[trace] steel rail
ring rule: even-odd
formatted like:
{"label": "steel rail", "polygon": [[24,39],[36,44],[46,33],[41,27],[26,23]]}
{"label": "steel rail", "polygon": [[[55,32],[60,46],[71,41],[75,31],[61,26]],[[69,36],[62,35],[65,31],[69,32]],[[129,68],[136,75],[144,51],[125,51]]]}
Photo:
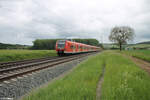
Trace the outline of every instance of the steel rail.
{"label": "steel rail", "polygon": [[2,82],[6,80],[8,80],[12,78],[16,78],[15,77],[24,75],[30,73],[44,69],[50,67],[60,64],[74,60],[80,58],[84,57],[93,53],[87,53],[89,54],[84,54],[71,56],[67,57],[62,57],[58,59],[46,61],[36,63],[32,64],[34,63],[27,65],[19,66],[19,67],[17,66],[16,68],[16,66],[12,68],[9,68],[0,70],[0,73],[3,73],[1,74],[0,75],[0,82]]}
{"label": "steel rail", "polygon": [[36,62],[40,60],[44,60],[57,58],[57,56],[53,56],[55,57],[48,57],[36,59],[32,59],[28,60],[30,59],[26,60],[14,61],[8,62],[0,63],[0,68],[2,68],[6,66],[11,66],[24,64],[32,62]]}
{"label": "steel rail", "polygon": [[8,68],[0,69],[0,76],[1,74],[6,72],[7,73],[9,71],[17,70],[29,67],[34,67],[35,66],[44,64],[57,61],[62,60],[68,58],[66,57],[61,57],[59,58],[55,59],[57,58],[48,60],[37,62],[35,62],[27,64],[16,66],[10,67]]}
{"label": "steel rail", "polygon": [[7,68],[5,67],[10,67],[20,65],[22,65],[35,62],[43,61],[53,59],[59,58],[57,57],[51,57],[47,58],[43,58],[31,60],[29,60],[23,61],[25,60],[21,61],[12,62],[8,64],[4,64],[0,65],[0,69]]}

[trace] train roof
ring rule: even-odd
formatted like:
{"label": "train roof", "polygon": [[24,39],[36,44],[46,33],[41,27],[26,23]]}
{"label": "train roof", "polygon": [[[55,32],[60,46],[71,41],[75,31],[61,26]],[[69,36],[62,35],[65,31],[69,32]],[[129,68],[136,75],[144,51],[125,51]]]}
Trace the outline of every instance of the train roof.
{"label": "train roof", "polygon": [[78,44],[86,46],[88,46],[96,48],[100,48],[100,47],[89,45],[82,43],[77,42],[68,40],[58,40],[61,41],[65,41]]}

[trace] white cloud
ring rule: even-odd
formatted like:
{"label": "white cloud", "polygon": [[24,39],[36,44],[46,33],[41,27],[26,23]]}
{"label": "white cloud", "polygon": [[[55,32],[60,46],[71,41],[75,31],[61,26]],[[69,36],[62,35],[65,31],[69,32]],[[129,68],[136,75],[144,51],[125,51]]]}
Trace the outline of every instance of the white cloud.
{"label": "white cloud", "polygon": [[[31,44],[34,39],[41,38],[57,38],[72,37],[89,38],[93,37],[99,40],[102,35],[104,42],[109,42],[108,37],[111,28],[117,25],[128,25],[134,28],[136,33],[137,39],[136,37],[135,42],[147,40],[147,36],[150,38],[149,32],[150,20],[149,22],[150,14],[150,8],[148,4],[150,2],[147,0],[90,0],[41,0],[5,0],[1,0],[0,3],[0,42],[15,43],[27,44]],[[9,40],[10,37],[13,40]]]}

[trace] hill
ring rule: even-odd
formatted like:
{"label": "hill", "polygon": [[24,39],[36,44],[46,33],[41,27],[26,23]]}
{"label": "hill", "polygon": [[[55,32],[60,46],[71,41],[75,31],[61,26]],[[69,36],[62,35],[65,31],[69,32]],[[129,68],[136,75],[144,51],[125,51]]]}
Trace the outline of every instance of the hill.
{"label": "hill", "polygon": [[150,49],[150,44],[147,43],[147,44],[140,43],[140,44],[129,45],[125,48],[128,49]]}
{"label": "hill", "polygon": [[150,44],[150,41],[145,41],[147,42],[141,42],[136,44]]}
{"label": "hill", "polygon": [[144,41],[146,42],[141,42],[131,45],[126,46],[126,49],[150,49],[150,41]]}
{"label": "hill", "polygon": [[[122,48],[127,50],[132,49],[150,49],[150,43],[149,45],[147,41],[146,43],[148,44],[144,44],[144,42],[136,44],[127,44],[122,46]],[[119,49],[119,46],[116,44],[111,44],[107,43],[109,44],[105,43],[103,45],[104,49]]]}

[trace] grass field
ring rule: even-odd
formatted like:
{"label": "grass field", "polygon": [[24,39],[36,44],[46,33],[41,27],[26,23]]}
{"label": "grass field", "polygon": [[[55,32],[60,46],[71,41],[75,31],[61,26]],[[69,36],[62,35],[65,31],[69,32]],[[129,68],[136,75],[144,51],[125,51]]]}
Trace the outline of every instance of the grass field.
{"label": "grass field", "polygon": [[143,70],[141,69],[137,66],[130,60],[129,59],[122,56],[122,55],[110,53],[105,53],[106,65],[106,70],[104,78],[104,81],[102,85],[102,99],[100,100],[150,100],[150,90],[149,92],[150,86],[150,78],[148,74]]}
{"label": "grass field", "polygon": [[23,99],[26,100],[95,100],[96,98],[96,90],[98,81],[102,73],[102,69],[105,62],[105,67],[104,80],[102,84],[101,93],[101,100],[150,100],[150,78],[148,74],[140,68],[133,63],[132,61],[127,58],[123,57],[121,54],[117,54],[114,52],[110,51],[106,51],[94,57],[89,58],[88,60],[82,63],[72,72],[68,75],[61,79],[53,82],[47,86],[43,88],[38,89],[38,90],[33,92],[28,96]]}
{"label": "grass field", "polygon": [[52,56],[56,56],[56,52],[53,50],[0,50],[0,62],[14,61],[19,60],[29,59],[38,58]]}
{"label": "grass field", "polygon": [[146,61],[149,61],[150,63],[150,50],[131,50],[127,51],[123,51],[122,53],[132,56],[138,58],[142,59]]}
{"label": "grass field", "polygon": [[150,48],[150,44],[135,44],[133,45],[127,45],[128,48]]}

